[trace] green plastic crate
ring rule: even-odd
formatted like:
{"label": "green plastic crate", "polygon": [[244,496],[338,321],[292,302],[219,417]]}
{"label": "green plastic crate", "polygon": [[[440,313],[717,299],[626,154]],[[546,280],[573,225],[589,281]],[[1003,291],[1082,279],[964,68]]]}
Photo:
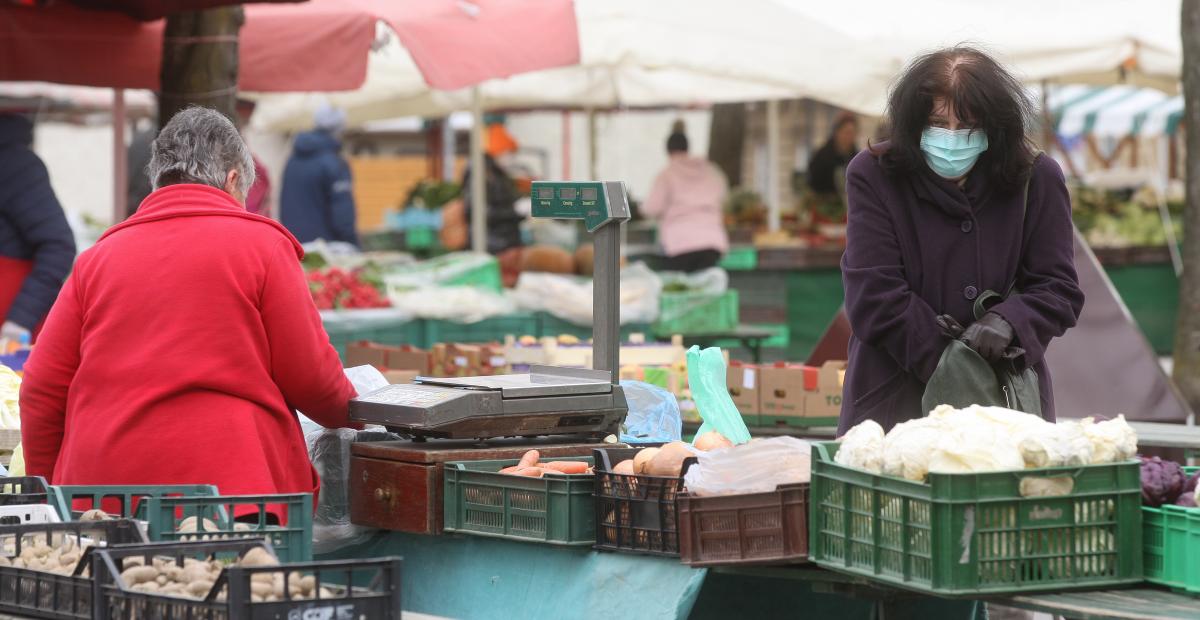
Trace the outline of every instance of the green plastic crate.
{"label": "green plastic crate", "polygon": [[[1192,594],[1200,594],[1200,509],[1169,505],[1158,508],[1142,507],[1145,577],[1147,581]],[[1198,467],[1188,467],[1184,470],[1190,475],[1200,471]]]}
{"label": "green plastic crate", "polygon": [[660,300],[660,316],[653,326],[654,334],[661,336],[699,334],[728,331],[737,328],[739,321],[739,297],[737,291],[732,289],[719,294],[692,292],[662,293]]}
{"label": "green plastic crate", "polygon": [[461,323],[443,320],[426,320],[425,325],[426,348],[436,343],[463,343],[502,342],[507,334],[519,337],[525,335],[537,335],[540,325],[537,316],[532,313],[519,313],[494,317],[473,323]]}
{"label": "green plastic crate", "polygon": [[759,425],[763,427],[779,427],[784,428],[788,427],[799,428],[824,427],[837,426],[839,419],[835,417],[813,417],[791,416],[775,416],[764,414],[759,416]]}
{"label": "green plastic crate", "polygon": [[[576,336],[582,341],[590,340],[593,336],[593,325],[579,325],[558,317],[548,312],[538,312],[539,328],[536,335],[540,337],[555,337],[566,334]],[[620,329],[622,342],[628,342],[632,334],[639,333],[648,337],[651,336],[651,326],[643,323],[621,325]]]}
{"label": "green plastic crate", "polygon": [[[1139,464],[1135,461],[1113,464],[968,474],[930,474],[928,483],[919,483],[838,465],[833,460],[839,444],[830,442],[813,444],[809,555],[819,566],[922,592],[944,596],[974,596],[1133,584],[1142,580],[1142,520]],[[1072,489],[1067,495],[1052,497],[1021,497],[1022,480],[1059,477],[1072,480]]]}
{"label": "green plastic crate", "polygon": [[[530,478],[498,473],[501,469],[518,464],[519,459],[454,462],[444,464],[444,531],[561,545],[590,546],[595,543],[593,475],[546,474],[543,478]],[[555,461],[579,461],[593,464],[593,457],[551,458]]]}
{"label": "green plastic crate", "polygon": [[413,320],[379,321],[325,321],[324,326],[331,343],[341,357],[345,358],[346,346],[353,342],[364,341],[390,345],[410,345],[426,349],[429,345],[425,337],[425,322],[418,319]]}
{"label": "green plastic crate", "polygon": [[738,271],[750,271],[757,268],[758,258],[758,252],[757,248],[750,246],[743,246],[739,247],[732,247],[719,263],[719,266],[727,270]]}
{"label": "green plastic crate", "polygon": [[502,288],[502,277],[498,261],[493,256],[459,252],[440,256],[405,267],[402,272],[384,277],[389,289],[431,285],[444,286],[472,286],[500,292]]}
{"label": "green plastic crate", "polygon": [[[149,539],[156,542],[212,539],[267,538],[282,562],[306,562],[312,560],[313,516],[313,499],[311,494],[279,494],[274,495],[219,496],[211,497],[149,497],[145,499]],[[196,524],[195,531],[179,532],[182,522],[189,519]],[[270,517],[275,517],[281,522],[275,525]],[[239,518],[238,523],[231,519],[231,514]]]}
{"label": "green plastic crate", "polygon": [[145,498],[152,497],[180,496],[185,497],[210,497],[219,495],[217,487],[212,485],[53,485],[48,488],[48,503],[55,508],[61,518],[65,521],[74,520],[82,511],[73,509],[73,504],[76,500],[89,502],[88,509],[101,507],[102,500],[116,500],[120,502],[120,512],[112,516],[145,519]]}

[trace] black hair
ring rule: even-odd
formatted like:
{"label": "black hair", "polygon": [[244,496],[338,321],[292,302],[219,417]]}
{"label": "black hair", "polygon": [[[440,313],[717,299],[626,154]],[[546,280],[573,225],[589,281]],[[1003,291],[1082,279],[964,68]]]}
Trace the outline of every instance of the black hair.
{"label": "black hair", "polygon": [[895,83],[889,96],[886,118],[888,145],[871,149],[878,154],[885,171],[902,174],[919,172],[926,165],[920,146],[921,134],[928,125],[936,97],[945,97],[958,117],[976,123],[975,128],[986,133],[989,147],[981,156],[975,168],[985,172],[993,183],[1005,190],[1014,190],[1021,186],[1031,171],[1034,154],[1026,135],[1032,118],[1032,104],[1022,84],[995,60],[981,50],[967,46],[957,46],[926,54],[913,61]]}
{"label": "black hair", "polygon": [[672,132],[668,138],[666,145],[668,153],[688,152],[689,148],[689,144],[686,135],[680,132]]}

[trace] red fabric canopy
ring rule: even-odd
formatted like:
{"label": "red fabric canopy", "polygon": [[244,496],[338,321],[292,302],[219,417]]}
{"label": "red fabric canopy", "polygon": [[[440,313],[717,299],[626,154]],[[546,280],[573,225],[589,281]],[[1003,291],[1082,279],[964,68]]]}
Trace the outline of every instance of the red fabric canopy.
{"label": "red fabric canopy", "polygon": [[[571,0],[475,0],[471,2],[425,2],[421,0],[313,0],[300,4],[246,5],[246,21],[239,36],[239,88],[246,91],[281,92],[353,90],[365,81],[369,51],[376,38],[376,24],[381,20],[394,28],[432,88],[456,89],[496,77],[579,62],[578,32]],[[50,82],[104,87],[158,89],[163,21],[140,22],[122,13],[86,10],[68,5],[59,4],[38,8],[0,4],[0,80]]]}

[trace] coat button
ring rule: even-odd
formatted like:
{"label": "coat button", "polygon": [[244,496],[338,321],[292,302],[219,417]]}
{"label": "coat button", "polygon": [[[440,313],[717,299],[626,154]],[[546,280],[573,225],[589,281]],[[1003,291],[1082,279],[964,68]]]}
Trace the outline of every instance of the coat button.
{"label": "coat button", "polygon": [[963,290],[964,297],[968,300],[974,300],[978,295],[978,291],[976,287],[972,286],[968,286]]}
{"label": "coat button", "polygon": [[961,229],[963,233],[969,233],[973,230],[973,225],[972,221],[968,220],[964,220],[961,224]]}

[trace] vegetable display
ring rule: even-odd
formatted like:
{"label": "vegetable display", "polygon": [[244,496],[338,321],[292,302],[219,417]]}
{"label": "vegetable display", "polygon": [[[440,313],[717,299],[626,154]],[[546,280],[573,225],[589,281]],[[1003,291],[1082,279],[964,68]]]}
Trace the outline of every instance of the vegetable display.
{"label": "vegetable display", "polygon": [[585,462],[579,461],[554,461],[544,462],[540,461],[540,453],[536,450],[529,450],[522,457],[517,465],[501,469],[499,473],[526,477],[541,478],[547,473],[558,474],[584,474],[589,475],[593,473],[592,467]]}
{"label": "vegetable display", "polygon": [[0,365],[0,429],[20,429],[19,393],[21,384],[21,377],[10,368]]}
{"label": "vegetable display", "polygon": [[922,482],[929,473],[962,473],[1109,463],[1132,459],[1137,451],[1136,433],[1122,417],[1098,422],[1092,418],[1051,423],[1039,417],[999,407],[971,406],[961,410],[944,405],[933,410],[928,416],[901,423],[885,434],[877,422],[867,421],[853,427],[843,438],[834,460],[839,464]]}
{"label": "vegetable display", "polygon": [[[228,563],[220,560],[200,560],[189,557],[180,562],[173,558],[156,557],[147,565],[141,557],[133,557],[125,559],[125,567],[121,574],[121,579],[127,587],[135,591],[188,598],[203,599],[208,596]],[[288,573],[285,579],[284,573],[257,573],[251,576],[251,602],[269,602],[293,599],[306,600],[316,598],[319,592],[321,598],[332,598],[336,596],[332,590],[318,587],[314,576]],[[256,547],[246,552],[236,563],[240,567],[264,567],[279,566],[279,561],[263,547]],[[223,591],[216,594],[216,600],[224,601],[227,593]]]}
{"label": "vegetable display", "polygon": [[381,292],[379,286],[371,281],[373,279],[367,269],[363,268],[347,271],[335,268],[315,269],[308,271],[306,277],[317,308],[322,310],[337,309],[390,307],[391,303]]}
{"label": "vegetable display", "polygon": [[1200,471],[1189,477],[1178,463],[1161,459],[1157,456],[1151,457],[1141,456],[1140,473],[1142,504],[1151,507],[1158,507],[1169,504],[1173,504],[1186,507],[1196,507],[1198,503],[1196,495],[1197,489],[1197,480],[1200,476]]}

